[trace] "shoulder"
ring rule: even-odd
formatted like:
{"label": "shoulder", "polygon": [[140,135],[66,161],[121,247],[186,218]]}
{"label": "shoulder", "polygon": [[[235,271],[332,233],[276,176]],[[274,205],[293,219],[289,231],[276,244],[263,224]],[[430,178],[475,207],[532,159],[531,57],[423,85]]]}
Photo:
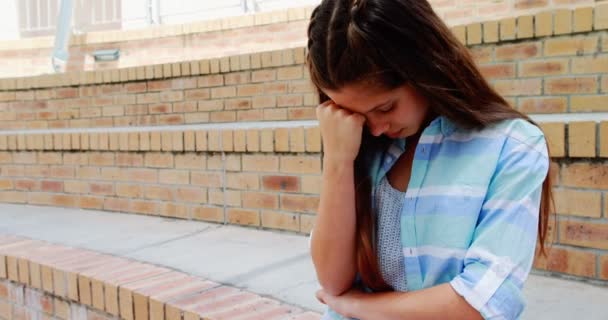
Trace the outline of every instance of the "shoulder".
{"label": "shoulder", "polygon": [[543,131],[536,125],[524,119],[511,119],[509,120],[503,121],[492,126],[494,130],[504,135],[505,139],[505,151],[527,151],[548,158],[549,158],[547,144]]}
{"label": "shoulder", "polygon": [[484,128],[476,130],[457,128],[446,138],[464,141],[469,141],[481,139],[487,141],[491,141],[493,145],[500,146],[502,153],[508,153],[511,151],[528,151],[549,158],[548,154],[547,143],[543,131],[536,125],[524,119],[509,119],[495,123]]}

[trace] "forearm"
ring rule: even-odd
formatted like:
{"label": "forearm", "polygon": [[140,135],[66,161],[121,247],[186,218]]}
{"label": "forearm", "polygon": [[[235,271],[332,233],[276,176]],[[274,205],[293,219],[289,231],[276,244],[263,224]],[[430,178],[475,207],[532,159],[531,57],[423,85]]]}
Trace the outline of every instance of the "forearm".
{"label": "forearm", "polygon": [[387,320],[410,319],[422,320],[429,319],[442,319],[446,320],[455,319],[483,319],[478,311],[471,306],[468,302],[457,293],[453,289],[449,283],[445,283],[434,287],[412,292],[390,292],[366,294],[353,303],[350,316],[362,320]]}
{"label": "forearm", "polygon": [[354,178],[354,170],[353,163],[348,162],[324,159],[323,183],[318,214],[313,231],[311,242],[311,253],[319,282],[324,289],[334,295],[338,295],[349,289],[352,284],[356,273],[355,252],[355,232],[356,224]]}

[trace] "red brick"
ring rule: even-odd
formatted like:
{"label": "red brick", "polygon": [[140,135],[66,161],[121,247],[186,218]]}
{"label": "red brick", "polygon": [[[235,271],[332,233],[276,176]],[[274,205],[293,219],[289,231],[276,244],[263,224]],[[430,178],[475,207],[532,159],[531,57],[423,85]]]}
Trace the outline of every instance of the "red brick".
{"label": "red brick", "polygon": [[169,200],[174,200],[173,192],[171,188],[151,185],[152,186],[146,186],[144,187],[144,191],[145,197],[149,199],[162,200],[168,201]]}
{"label": "red brick", "polygon": [[232,73],[226,74],[224,76],[226,86],[227,85],[239,84],[246,83],[250,82],[250,72],[240,72],[236,73]]}
{"label": "red brick", "polygon": [[479,67],[482,74],[485,78],[489,79],[506,78],[510,78],[515,77],[516,71],[515,64],[511,63],[503,63],[505,64],[486,65],[482,65]]}
{"label": "red brick", "polygon": [[534,267],[540,269],[556,272],[565,273],[578,276],[589,277],[595,277],[596,258],[595,254],[588,252],[572,249],[554,247],[550,249],[546,249],[548,257],[547,258],[537,255],[534,262]]}
{"label": "red brick", "polygon": [[285,82],[282,83],[276,82],[272,83],[268,83],[264,84],[264,93],[268,95],[281,94],[287,93],[288,89],[288,84]]}
{"label": "red brick", "polygon": [[320,157],[316,156],[282,156],[280,160],[280,172],[288,173],[303,174],[310,173],[314,173],[321,174],[321,168]]}
{"label": "red brick", "polygon": [[191,172],[191,185],[215,188],[221,187],[222,183],[221,176],[219,173],[203,172]]}
{"label": "red brick", "polygon": [[224,85],[224,77],[221,75],[210,75],[208,76],[202,76],[198,78],[198,84],[197,82],[198,87],[211,87],[220,86]]}
{"label": "red brick", "polygon": [[206,168],[207,159],[204,155],[191,153],[181,154],[175,156],[175,169],[190,169],[201,170]]}
{"label": "red brick", "polygon": [[523,62],[520,67],[520,76],[526,77],[533,76],[563,75],[568,73],[568,61],[566,58],[561,60],[551,60],[537,61]]}
{"label": "red brick", "polygon": [[281,209],[287,211],[291,211],[307,213],[316,213],[319,205],[319,196],[309,196],[295,195],[281,194]]}
{"label": "red brick", "polygon": [[15,180],[15,189],[20,190],[28,190],[26,191],[39,190],[40,188],[40,182],[36,180]]}
{"label": "red brick", "polygon": [[209,89],[191,89],[193,90],[189,90],[185,91],[185,100],[206,100],[210,98],[211,94]]}
{"label": "red brick", "polygon": [[608,255],[603,255],[600,259],[600,275],[599,275],[602,280],[608,280]]}
{"label": "red brick", "polygon": [[13,163],[18,164],[33,164],[37,162],[37,156],[35,152],[17,152],[13,153]]}
{"label": "red brick", "polygon": [[242,159],[243,167],[243,171],[262,172],[278,172],[279,166],[279,157],[274,155],[243,155]]}
{"label": "red brick", "polygon": [[152,201],[134,200],[130,202],[129,209],[130,212],[143,213],[143,214],[156,215],[158,211],[158,203]]}
{"label": "red brick", "polygon": [[311,107],[296,107],[292,108],[288,108],[288,119],[291,120],[311,120],[316,119],[315,109]]}
{"label": "red brick", "polygon": [[159,116],[158,120],[158,124],[163,125],[174,125],[186,123],[183,115],[171,114],[169,115],[163,115]]}
{"label": "red brick", "polygon": [[602,249],[608,249],[608,224],[604,223],[583,222],[571,221],[560,221],[559,225],[560,231],[560,243],[565,244]]}
{"label": "red brick", "polygon": [[194,219],[206,221],[220,222],[223,221],[223,212],[222,208],[214,207],[203,206],[200,206],[192,208],[191,213],[192,218]]}
{"label": "red brick", "polygon": [[103,208],[104,210],[113,211],[128,212],[130,204],[128,199],[110,198],[105,198]]}
{"label": "red brick", "polygon": [[517,79],[515,80],[497,80],[494,85],[495,89],[501,94],[507,96],[530,95],[541,95],[542,85],[541,79]]}
{"label": "red brick", "polygon": [[139,167],[143,166],[144,160],[143,162],[143,157],[141,154],[131,153],[117,153],[116,156],[116,165],[119,166],[135,167]]}
{"label": "red brick", "polygon": [[138,169],[133,168],[128,171],[127,179],[133,182],[137,182],[156,183],[158,180],[158,174],[157,170],[153,169],[137,168]]}
{"label": "red brick", "polygon": [[148,110],[149,114],[172,113],[172,108],[170,104],[164,103],[155,103],[153,104],[149,104],[148,106]]}
{"label": "red brick", "polygon": [[252,74],[252,82],[268,82],[276,80],[276,70],[270,69],[264,69],[266,70],[261,70],[253,71]]}
{"label": "red brick", "polygon": [[175,192],[175,199],[180,202],[201,203],[207,203],[207,196],[206,189],[201,188],[187,187],[178,187]]}
{"label": "red brick", "polygon": [[85,209],[103,209],[104,205],[104,198],[100,197],[82,196],[79,199],[79,207]]}
{"label": "red brick", "polygon": [[250,192],[242,192],[243,208],[253,208],[274,209],[278,209],[278,195],[270,193]]}
{"label": "red brick", "polygon": [[112,183],[90,183],[90,191],[92,194],[103,195],[114,195],[114,187]]}
{"label": "red brick", "polygon": [[58,193],[63,191],[64,184],[60,181],[52,181],[44,180],[42,181],[41,182],[41,187],[40,189],[45,192],[54,192]]}
{"label": "red brick", "polygon": [[597,189],[608,189],[608,165],[584,163],[573,163],[575,164],[563,165],[561,172],[561,183],[566,186]]}
{"label": "red brick", "polygon": [[567,97],[543,97],[539,98],[519,98],[519,110],[525,113],[563,113],[567,112],[568,102]]}
{"label": "red brick", "polygon": [[229,222],[235,224],[253,226],[260,226],[260,213],[256,210],[234,209],[228,209],[226,213]]}
{"label": "red brick", "polygon": [[503,45],[496,47],[496,61],[515,61],[532,58],[540,56],[540,43],[527,43],[515,44],[509,44]]}
{"label": "red brick", "polygon": [[114,154],[112,153],[100,153],[94,152],[96,153],[91,153],[89,156],[89,164],[92,166],[113,166],[114,164]]}
{"label": "red brick", "polygon": [[50,168],[50,173],[49,177],[54,178],[73,178],[75,175],[74,170],[75,172],[74,167],[70,166],[54,166]]}
{"label": "red brick", "polygon": [[159,91],[168,90],[172,88],[172,84],[171,80],[158,80],[154,81],[148,81],[147,86],[148,87],[148,91]]}
{"label": "red brick", "polygon": [[251,109],[252,105],[251,99],[229,99],[225,100],[225,109],[228,110],[244,110]]}
{"label": "red brick", "polygon": [[159,183],[164,184],[178,185],[181,184],[189,184],[189,171],[184,170],[164,169],[160,169],[159,172]]}
{"label": "red brick", "polygon": [[262,176],[262,183],[264,190],[276,191],[293,192],[298,192],[300,187],[299,186],[299,178],[296,176]]}
{"label": "red brick", "polygon": [[226,173],[226,187],[231,189],[246,190],[257,190],[260,188],[259,177],[257,173]]}
{"label": "red brick", "polygon": [[168,168],[173,167],[173,155],[169,153],[146,153],[145,156],[145,163],[146,167],[157,168]]}
{"label": "red brick", "polygon": [[285,213],[270,211],[262,211],[262,227],[268,228],[286,230],[294,231],[298,232],[300,229],[300,223],[299,214]]}
{"label": "red brick", "polygon": [[545,94],[561,94],[584,93],[593,93],[597,92],[598,84],[598,80],[594,77],[569,77],[567,78],[549,79],[545,80]]}

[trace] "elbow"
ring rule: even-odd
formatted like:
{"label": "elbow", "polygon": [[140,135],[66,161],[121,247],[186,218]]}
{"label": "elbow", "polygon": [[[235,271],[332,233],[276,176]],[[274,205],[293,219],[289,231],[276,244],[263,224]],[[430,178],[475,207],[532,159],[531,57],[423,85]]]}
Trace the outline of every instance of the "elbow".
{"label": "elbow", "polygon": [[334,280],[327,281],[323,281],[319,278],[319,282],[323,290],[327,293],[333,296],[339,296],[347,292],[352,286],[352,282],[347,282],[343,281],[341,282]]}
{"label": "elbow", "polygon": [[352,288],[355,278],[355,270],[348,270],[344,266],[332,265],[321,259],[313,259],[313,264],[314,264],[318,282],[324,291],[334,296],[339,296]]}

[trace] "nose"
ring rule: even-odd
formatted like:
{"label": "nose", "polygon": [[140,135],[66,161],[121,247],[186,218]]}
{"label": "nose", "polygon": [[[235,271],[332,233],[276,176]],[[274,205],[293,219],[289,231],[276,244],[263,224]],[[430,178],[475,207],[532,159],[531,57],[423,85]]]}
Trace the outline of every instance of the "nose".
{"label": "nose", "polygon": [[376,137],[381,135],[386,132],[389,128],[389,124],[387,123],[380,124],[376,125],[370,123],[370,131],[372,135],[376,136]]}

